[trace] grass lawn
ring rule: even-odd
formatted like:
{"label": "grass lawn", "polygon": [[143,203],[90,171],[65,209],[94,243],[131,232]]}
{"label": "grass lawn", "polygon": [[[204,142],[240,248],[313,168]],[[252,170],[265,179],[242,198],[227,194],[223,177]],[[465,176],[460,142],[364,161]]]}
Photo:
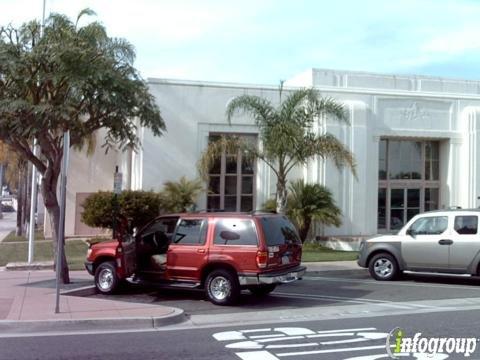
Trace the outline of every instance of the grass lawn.
{"label": "grass lawn", "polygon": [[[15,235],[15,231],[12,231],[6,236],[2,242],[24,242],[28,241],[27,237],[23,236],[17,236]],[[43,232],[42,230],[38,230],[36,231],[35,232],[35,240],[45,240],[44,237]]]}
{"label": "grass lawn", "polygon": [[[11,242],[4,242],[0,243],[0,266],[4,266],[10,262],[26,262],[28,257],[28,242],[24,241],[15,243]],[[66,256],[71,270],[84,270],[84,263],[88,246],[83,240],[70,240],[66,242]],[[34,251],[34,261],[49,261],[53,260],[53,247],[51,241],[44,241],[35,244]]]}
{"label": "grass lawn", "polygon": [[343,261],[356,260],[358,252],[356,251],[343,251],[333,250],[325,247],[318,244],[313,244],[309,243],[303,245],[302,258],[302,262],[314,262],[337,261]]}

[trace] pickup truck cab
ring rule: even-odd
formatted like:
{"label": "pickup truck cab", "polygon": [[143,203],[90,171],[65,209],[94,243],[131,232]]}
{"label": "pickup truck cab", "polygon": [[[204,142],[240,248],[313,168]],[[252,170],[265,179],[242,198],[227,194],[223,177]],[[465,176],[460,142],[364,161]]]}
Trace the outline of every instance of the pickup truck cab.
{"label": "pickup truck cab", "polygon": [[249,289],[253,294],[264,295],[274,290],[277,285],[301,279],[306,269],[301,264],[302,245],[296,230],[287,217],[278,214],[262,213],[186,213],[160,216],[142,228],[135,236],[123,235],[120,240],[115,240],[94,244],[89,248],[85,265],[89,273],[95,276],[95,285],[99,292],[106,294],[114,293],[120,284],[127,279],[137,282],[153,283],[171,287],[194,288],[203,288],[209,300],[217,305],[227,305],[235,302],[242,289]]}

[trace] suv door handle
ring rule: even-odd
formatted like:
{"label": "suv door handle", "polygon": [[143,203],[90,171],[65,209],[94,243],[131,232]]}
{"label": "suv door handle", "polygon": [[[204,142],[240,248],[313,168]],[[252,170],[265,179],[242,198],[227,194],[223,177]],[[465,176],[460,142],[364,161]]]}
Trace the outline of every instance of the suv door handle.
{"label": "suv door handle", "polygon": [[447,239],[442,239],[437,242],[441,245],[449,245],[453,244],[453,240]]}
{"label": "suv door handle", "polygon": [[205,253],[205,249],[197,249],[197,253]]}

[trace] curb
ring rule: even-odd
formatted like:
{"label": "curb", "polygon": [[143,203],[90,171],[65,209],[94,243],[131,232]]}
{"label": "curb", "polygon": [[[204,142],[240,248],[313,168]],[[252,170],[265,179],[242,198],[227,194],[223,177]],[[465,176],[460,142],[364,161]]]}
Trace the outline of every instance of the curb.
{"label": "curb", "polygon": [[164,316],[154,317],[149,317],[107,318],[85,319],[40,320],[22,320],[16,321],[4,320],[0,320],[0,334],[10,335],[15,334],[47,333],[52,332],[71,332],[121,330],[154,330],[163,326],[176,324],[185,321],[187,318],[182,309],[173,308],[172,313]]}

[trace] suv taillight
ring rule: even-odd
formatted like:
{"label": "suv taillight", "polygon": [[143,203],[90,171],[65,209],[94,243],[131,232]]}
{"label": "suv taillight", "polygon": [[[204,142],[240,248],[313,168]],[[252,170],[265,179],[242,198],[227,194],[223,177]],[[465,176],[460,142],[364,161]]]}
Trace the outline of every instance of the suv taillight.
{"label": "suv taillight", "polygon": [[257,268],[265,268],[267,267],[268,257],[268,252],[264,251],[258,251],[256,257]]}

